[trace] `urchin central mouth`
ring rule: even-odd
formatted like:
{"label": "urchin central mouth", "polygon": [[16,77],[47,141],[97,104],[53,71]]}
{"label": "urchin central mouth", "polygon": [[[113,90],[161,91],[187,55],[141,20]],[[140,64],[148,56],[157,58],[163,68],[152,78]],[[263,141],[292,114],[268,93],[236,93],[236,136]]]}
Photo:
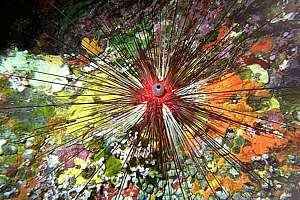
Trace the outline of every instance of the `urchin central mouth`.
{"label": "urchin central mouth", "polygon": [[157,97],[161,97],[164,96],[165,92],[165,86],[163,84],[159,83],[155,83],[152,87],[152,91],[153,95]]}

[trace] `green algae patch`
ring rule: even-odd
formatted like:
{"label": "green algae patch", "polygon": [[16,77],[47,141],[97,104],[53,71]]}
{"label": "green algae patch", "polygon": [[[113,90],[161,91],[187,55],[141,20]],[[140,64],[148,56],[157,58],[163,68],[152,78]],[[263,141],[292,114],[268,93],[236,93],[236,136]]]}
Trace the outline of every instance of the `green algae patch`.
{"label": "green algae patch", "polygon": [[105,163],[106,169],[104,174],[108,177],[112,177],[120,173],[122,169],[122,166],[121,161],[114,156],[110,156]]}

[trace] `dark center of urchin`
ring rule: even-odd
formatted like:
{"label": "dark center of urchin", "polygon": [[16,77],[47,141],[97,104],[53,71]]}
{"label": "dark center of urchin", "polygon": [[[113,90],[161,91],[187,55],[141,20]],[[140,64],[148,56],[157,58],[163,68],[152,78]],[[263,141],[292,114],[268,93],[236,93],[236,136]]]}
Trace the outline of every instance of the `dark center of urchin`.
{"label": "dark center of urchin", "polygon": [[152,88],[152,92],[154,96],[159,97],[160,97],[164,96],[165,92],[165,88],[163,84],[159,83],[154,83],[156,84],[153,84]]}

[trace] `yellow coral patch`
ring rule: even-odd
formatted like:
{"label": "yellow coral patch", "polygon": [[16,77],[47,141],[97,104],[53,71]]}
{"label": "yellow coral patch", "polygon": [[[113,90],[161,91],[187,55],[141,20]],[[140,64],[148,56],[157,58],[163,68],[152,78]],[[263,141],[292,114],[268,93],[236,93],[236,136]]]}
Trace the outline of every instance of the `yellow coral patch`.
{"label": "yellow coral patch", "polygon": [[[76,177],[80,174],[82,170],[81,169],[73,168],[69,168],[69,169],[64,172],[64,173],[59,176],[58,181],[59,184],[62,184],[66,178],[70,176],[74,176]],[[79,179],[79,177],[76,179],[76,182],[78,181],[77,179]]]}
{"label": "yellow coral patch", "polygon": [[98,40],[95,38],[94,37],[91,41],[89,38],[85,37],[84,37],[81,42],[81,44],[82,48],[86,50],[89,54],[96,55],[97,55],[103,52],[105,50],[101,47],[100,46]]}
{"label": "yellow coral patch", "polygon": [[280,107],[280,105],[278,101],[275,97],[272,97],[270,101],[270,109],[279,109]]}
{"label": "yellow coral patch", "polygon": [[62,65],[63,64],[63,60],[61,56],[49,55],[45,55],[47,56],[42,56],[42,59],[46,61],[50,64],[58,65]]}
{"label": "yellow coral patch", "polygon": [[196,180],[192,183],[192,189],[191,187],[190,192],[196,195],[197,194],[204,194],[204,190],[199,187],[199,182],[200,181]]}
{"label": "yellow coral patch", "polygon": [[66,178],[70,176],[74,176],[77,177],[76,180],[76,184],[79,185],[83,185],[86,181],[87,180],[80,175],[80,174],[82,171],[82,169],[84,169],[89,161],[84,160],[79,158],[75,158],[74,161],[75,164],[81,167],[79,168],[81,169],[75,168],[70,168],[64,172],[64,173],[59,176],[58,180],[59,184],[62,184]]}
{"label": "yellow coral patch", "polygon": [[258,74],[259,74],[259,76],[256,81],[262,83],[268,83],[269,81],[269,77],[268,72],[264,69],[258,64],[251,64],[253,65],[249,65],[248,68],[253,72],[251,73]]}

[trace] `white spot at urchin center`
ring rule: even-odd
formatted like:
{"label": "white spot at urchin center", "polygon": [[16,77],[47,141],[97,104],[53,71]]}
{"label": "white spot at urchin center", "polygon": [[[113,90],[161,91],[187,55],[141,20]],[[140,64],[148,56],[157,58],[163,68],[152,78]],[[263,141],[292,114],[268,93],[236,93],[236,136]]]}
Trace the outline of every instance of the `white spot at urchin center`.
{"label": "white spot at urchin center", "polygon": [[152,88],[152,92],[156,97],[160,97],[164,95],[165,93],[165,89],[164,85],[160,84],[161,83],[157,83],[153,85]]}

